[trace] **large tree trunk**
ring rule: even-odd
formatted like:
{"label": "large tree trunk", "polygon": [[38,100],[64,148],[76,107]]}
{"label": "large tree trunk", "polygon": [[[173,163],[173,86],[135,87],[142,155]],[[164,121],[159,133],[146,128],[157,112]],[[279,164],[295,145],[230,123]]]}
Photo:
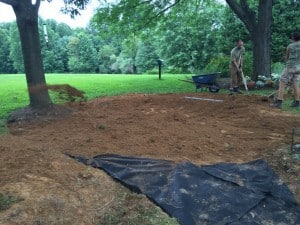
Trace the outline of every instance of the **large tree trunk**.
{"label": "large tree trunk", "polygon": [[236,14],[245,25],[248,30],[250,34],[253,45],[253,78],[257,81],[258,76],[261,75],[268,77],[270,77],[271,71],[271,56],[270,52],[271,36],[272,12],[273,0],[259,0],[258,13],[256,13],[250,9],[248,5],[247,0],[240,0],[240,4],[236,0],[226,0],[226,1],[235,14]]}
{"label": "large tree trunk", "polygon": [[254,29],[254,32],[250,32],[253,43],[253,51],[254,69],[255,81],[258,75],[263,75],[270,78],[271,72],[271,34],[272,16],[272,12],[273,0],[264,1],[266,0],[259,0],[258,16],[257,23]]}
{"label": "large tree trunk", "polygon": [[52,103],[48,91],[46,87],[46,83],[41,52],[40,40],[39,36],[38,27],[38,11],[40,2],[41,1],[37,0],[35,5],[32,5],[31,0],[22,0],[13,5],[13,9],[15,13],[18,27],[19,31],[25,70],[28,89],[29,94],[30,106],[33,108],[42,108],[49,107]]}
{"label": "large tree trunk", "polygon": [[268,77],[270,77],[271,71],[271,67],[270,50],[271,52],[270,45],[270,36],[272,36],[263,32],[265,31],[258,31],[251,35],[253,44],[253,61],[254,69],[253,67],[254,77],[255,81],[257,81],[258,76],[261,75]]}

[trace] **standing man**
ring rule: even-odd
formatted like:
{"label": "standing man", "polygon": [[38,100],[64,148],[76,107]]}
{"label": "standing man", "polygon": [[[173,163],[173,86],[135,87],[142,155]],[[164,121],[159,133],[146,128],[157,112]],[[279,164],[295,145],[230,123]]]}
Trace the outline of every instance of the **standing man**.
{"label": "standing man", "polygon": [[300,32],[294,32],[291,37],[292,43],[287,46],[286,53],[286,66],[282,73],[280,80],[279,88],[278,92],[278,96],[274,104],[271,105],[271,107],[278,108],[282,108],[283,97],[285,88],[289,85],[291,85],[293,89],[294,93],[294,101],[291,105],[291,107],[300,107],[299,98],[300,93],[299,91],[298,82],[300,79]]}
{"label": "standing man", "polygon": [[236,43],[236,47],[231,50],[231,54],[230,69],[231,79],[230,92],[231,94],[236,93],[243,93],[239,90],[239,86],[238,85],[243,82],[242,75],[243,55],[244,57],[245,52],[245,48],[243,46],[243,42],[240,38]]}

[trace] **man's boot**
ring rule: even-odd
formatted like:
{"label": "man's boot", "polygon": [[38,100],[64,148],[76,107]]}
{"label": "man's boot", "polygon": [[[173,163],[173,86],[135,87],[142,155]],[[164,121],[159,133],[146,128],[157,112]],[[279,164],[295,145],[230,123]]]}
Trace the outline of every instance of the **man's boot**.
{"label": "man's boot", "polygon": [[282,107],[282,100],[278,99],[276,99],[274,103],[270,105],[270,106],[274,108],[278,108],[281,109]]}
{"label": "man's boot", "polygon": [[294,100],[290,106],[293,107],[300,107],[300,104],[299,100]]}
{"label": "man's boot", "polygon": [[239,89],[239,87],[235,86],[233,89],[234,92],[239,94],[243,94],[242,93]]}

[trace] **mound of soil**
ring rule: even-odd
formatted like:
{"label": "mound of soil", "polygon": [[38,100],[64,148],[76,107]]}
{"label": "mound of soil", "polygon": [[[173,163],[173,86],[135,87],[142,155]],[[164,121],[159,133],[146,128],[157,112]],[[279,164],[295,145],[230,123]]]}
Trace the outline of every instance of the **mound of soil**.
{"label": "mound of soil", "polygon": [[[0,193],[18,196],[24,200],[3,211],[0,211],[0,224],[105,224],[125,224],[129,214],[141,209],[153,207],[147,199],[138,195],[127,198],[123,193],[130,193],[102,171],[87,167],[66,156],[65,153],[90,157],[100,154],[111,153],[123,155],[172,160],[178,162],[189,161],[197,165],[212,164],[220,162],[245,162],[261,158],[266,160],[293,192],[297,200],[300,201],[300,162],[290,154],[290,148],[293,128],[300,127],[300,115],[295,115],[271,108],[265,99],[258,96],[242,95],[226,95],[207,93],[194,93],[196,94],[130,95],[101,98],[81,103],[72,102],[68,106],[72,112],[67,116],[23,123],[21,122],[9,124],[9,134],[0,137],[1,166],[0,171]],[[107,223],[108,215],[115,215],[119,212],[119,218],[125,219],[114,223]]]}

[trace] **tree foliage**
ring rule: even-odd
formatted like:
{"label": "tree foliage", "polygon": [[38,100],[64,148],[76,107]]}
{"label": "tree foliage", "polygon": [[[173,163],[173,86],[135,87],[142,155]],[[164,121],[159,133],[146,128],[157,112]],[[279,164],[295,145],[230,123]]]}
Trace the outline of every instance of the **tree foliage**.
{"label": "tree foliage", "polygon": [[[43,63],[43,68],[46,73],[56,72],[61,73],[71,72],[76,73],[140,73],[157,71],[157,58],[164,59],[163,72],[172,72],[195,73],[221,71],[224,76],[228,76],[229,53],[234,46],[237,38],[243,38],[246,49],[246,60],[244,64],[245,75],[253,76],[253,43],[250,32],[245,25],[229,7],[212,0],[208,1],[197,0],[183,1],[174,1],[172,5],[166,1],[159,2],[154,1],[149,10],[142,1],[131,1],[127,0],[118,5],[101,6],[91,22],[90,26],[84,29],[71,29],[68,25],[51,20],[45,20],[39,18],[38,27]],[[273,7],[272,21],[271,56],[272,63],[283,62],[283,57],[286,46],[289,42],[290,33],[296,29],[300,21],[299,12],[299,5],[293,3],[289,0],[277,0]],[[4,45],[0,46],[0,54],[10,55],[0,65],[0,71],[7,73],[25,73],[18,30],[16,23],[0,24],[0,38]],[[256,15],[258,8],[258,1],[247,1],[249,7]],[[43,24],[46,24],[49,42],[46,43],[43,31]],[[127,12],[125,11],[136,7],[136,15]]]}
{"label": "tree foliage", "polygon": [[285,58],[285,54],[286,46],[290,43],[291,33],[297,30],[300,31],[300,1],[282,0],[276,0],[273,8],[273,12],[272,38],[271,52],[272,60],[274,62],[284,62]]}
{"label": "tree foliage", "polygon": [[9,35],[10,43],[10,49],[9,58],[13,61],[13,65],[14,69],[17,73],[24,73],[24,63],[21,48],[20,40],[18,30],[16,23],[11,23],[9,27],[9,31],[10,37]]}
{"label": "tree foliage", "polygon": [[3,29],[0,25],[0,42],[2,46],[1,45],[0,52],[0,59],[1,57],[0,66],[0,73],[13,73],[15,72],[13,68],[13,63],[10,58],[11,57],[7,57],[10,53],[10,47],[9,32],[7,29]]}
{"label": "tree foliage", "polygon": [[154,43],[149,40],[142,42],[140,41],[138,44],[136,54],[135,60],[136,58],[135,65],[137,69],[137,73],[144,73],[148,71],[153,69],[157,65],[157,61],[159,58],[156,52],[155,46],[152,44]]}
{"label": "tree foliage", "polygon": [[71,37],[67,46],[69,57],[69,63],[68,61],[70,71],[73,72],[82,72],[80,73],[89,72],[95,72],[95,71],[97,64],[97,53],[95,49],[91,40],[85,33],[82,32],[77,35],[72,37]]}

